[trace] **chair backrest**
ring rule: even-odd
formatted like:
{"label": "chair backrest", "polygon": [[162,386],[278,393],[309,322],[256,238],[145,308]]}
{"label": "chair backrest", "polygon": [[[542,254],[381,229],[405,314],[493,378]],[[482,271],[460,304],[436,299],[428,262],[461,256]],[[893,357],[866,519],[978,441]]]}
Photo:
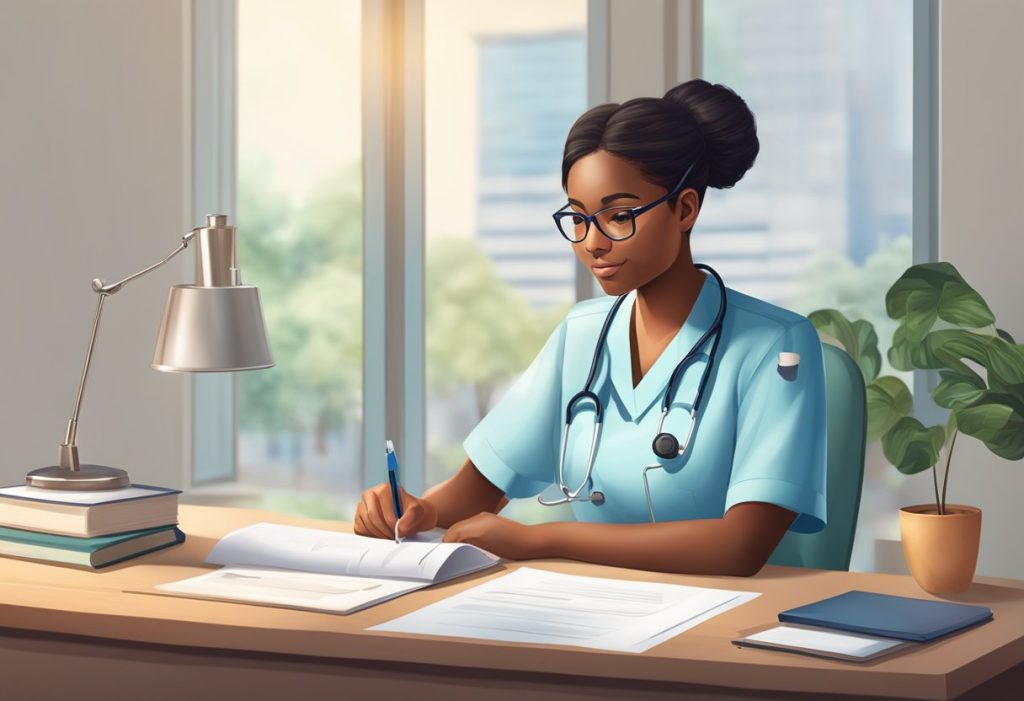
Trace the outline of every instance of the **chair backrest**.
{"label": "chair backrest", "polygon": [[848,570],[852,551],[863,481],[866,427],[866,402],[863,375],[853,359],[840,347],[823,342],[826,389],[827,473],[826,498],[826,528],[814,534],[787,532],[769,559],[768,564],[839,570]]}

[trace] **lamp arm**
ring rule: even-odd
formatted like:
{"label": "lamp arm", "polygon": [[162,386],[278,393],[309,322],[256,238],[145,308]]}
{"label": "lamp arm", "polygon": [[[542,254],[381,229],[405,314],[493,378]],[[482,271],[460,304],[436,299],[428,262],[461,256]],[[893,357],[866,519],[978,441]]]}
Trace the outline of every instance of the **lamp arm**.
{"label": "lamp arm", "polygon": [[92,290],[98,294],[98,303],[95,315],[82,374],[72,416],[68,423],[64,440],[59,449],[58,462],[59,467],[77,471],[80,467],[76,442],[78,418],[93,353],[104,302],[107,296],[117,293],[125,284],[154,270],[165,264],[187,247],[189,242],[198,234],[198,227],[182,237],[181,243],[168,255],[156,263],[115,283],[109,284],[98,278],[92,281]]}
{"label": "lamp arm", "polygon": [[156,263],[117,282],[110,284],[106,284],[104,280],[97,278],[92,281],[92,287],[94,291],[102,296],[111,295],[117,293],[125,284],[154,270],[165,264],[183,250],[187,248],[188,244],[197,234],[199,230],[198,228],[183,236],[180,245],[164,258]]}

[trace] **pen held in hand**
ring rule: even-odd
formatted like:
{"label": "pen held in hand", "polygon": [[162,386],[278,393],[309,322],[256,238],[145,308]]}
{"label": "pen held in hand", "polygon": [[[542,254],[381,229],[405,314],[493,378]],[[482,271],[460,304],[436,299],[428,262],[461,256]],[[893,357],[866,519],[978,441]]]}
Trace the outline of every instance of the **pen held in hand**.
{"label": "pen held in hand", "polygon": [[400,486],[398,476],[398,462],[392,441],[387,439],[386,444],[386,450],[388,474],[389,485],[395,516],[395,531],[394,535],[396,544],[400,543],[398,532],[399,523],[403,515],[402,507]]}

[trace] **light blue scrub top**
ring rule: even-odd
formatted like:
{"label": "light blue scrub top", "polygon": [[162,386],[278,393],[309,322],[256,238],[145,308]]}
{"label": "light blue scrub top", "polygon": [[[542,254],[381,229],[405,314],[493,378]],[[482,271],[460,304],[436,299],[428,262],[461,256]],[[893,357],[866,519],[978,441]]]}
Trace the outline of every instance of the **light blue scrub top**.
{"label": "light blue scrub top", "polygon": [[[652,453],[663,395],[672,371],[715,319],[720,299],[718,283],[708,274],[686,322],[637,386],[633,388],[629,328],[636,291],[630,292],[611,324],[593,388],[604,404],[603,428],[592,474],[593,489],[605,493],[606,503],[574,502],[571,507],[578,521],[618,523],[650,522],[641,473],[644,467],[657,462],[665,468],[647,471],[656,520],[721,518],[732,505],[745,502],[769,502],[798,513],[790,531],[819,532],[826,524],[826,410],[823,353],[817,331],[806,317],[726,287],[728,304],[715,363],[709,376],[691,443],[685,455],[668,461]],[[578,303],[555,329],[536,358],[464,441],[464,449],[482,474],[510,498],[557,495],[559,449],[567,402],[584,386],[602,324],[615,298],[606,296]],[[579,402],[566,450],[565,485],[574,491],[584,477],[594,423],[593,403]],[[664,427],[683,442],[690,424],[690,410],[711,345],[710,338],[681,381]],[[796,376],[779,371],[779,352],[799,353]]]}

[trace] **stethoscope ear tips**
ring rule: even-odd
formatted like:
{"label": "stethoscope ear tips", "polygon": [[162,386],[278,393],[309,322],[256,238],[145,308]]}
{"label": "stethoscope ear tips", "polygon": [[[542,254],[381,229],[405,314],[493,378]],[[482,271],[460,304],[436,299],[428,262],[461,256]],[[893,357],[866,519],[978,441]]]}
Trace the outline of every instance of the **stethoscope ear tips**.
{"label": "stethoscope ear tips", "polygon": [[679,455],[679,444],[675,436],[669,433],[660,433],[654,439],[652,448],[654,453],[659,457],[668,460],[676,459]]}

